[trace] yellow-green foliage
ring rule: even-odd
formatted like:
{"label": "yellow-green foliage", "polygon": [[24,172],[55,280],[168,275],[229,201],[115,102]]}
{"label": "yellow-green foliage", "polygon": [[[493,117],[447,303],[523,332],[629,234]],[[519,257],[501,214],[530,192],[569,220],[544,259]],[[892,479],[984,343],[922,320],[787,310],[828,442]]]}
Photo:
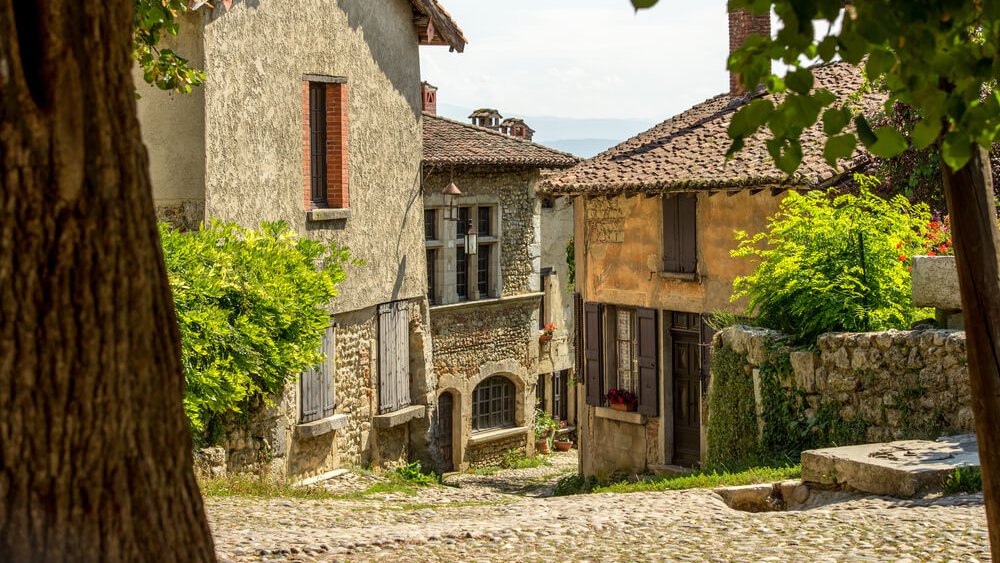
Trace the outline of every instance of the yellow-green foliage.
{"label": "yellow-green foliage", "polygon": [[707,426],[708,464],[741,462],[755,456],[758,450],[756,411],[752,378],[742,370],[747,359],[728,348],[723,347],[715,349],[712,355],[712,389],[708,399],[709,422]]}
{"label": "yellow-green foliage", "polygon": [[246,229],[233,224],[214,222],[197,231],[181,232],[161,223],[160,234],[181,335],[182,361],[186,379],[185,410],[198,441],[210,442],[221,418],[269,397],[302,371],[323,361],[320,347],[323,332],[331,320],[326,308],[337,294],[336,287],[345,277],[344,265],[350,260],[347,250],[297,236],[283,223],[264,223],[259,230]]}
{"label": "yellow-green foliage", "polygon": [[[758,264],[751,275],[735,279],[733,300],[747,298],[746,314],[756,316],[758,324],[790,334],[802,341],[811,341],[821,333],[836,331],[867,331],[909,327],[922,313],[911,305],[910,257],[921,250],[931,216],[926,204],[911,204],[901,195],[887,201],[862,188],[860,195],[813,192],[803,195],[792,192],[782,202],[780,211],[769,219],[768,231],[751,236],[744,232],[737,233],[738,247],[731,255],[754,260]],[[878,181],[870,177],[857,175],[856,180],[863,185]]]}

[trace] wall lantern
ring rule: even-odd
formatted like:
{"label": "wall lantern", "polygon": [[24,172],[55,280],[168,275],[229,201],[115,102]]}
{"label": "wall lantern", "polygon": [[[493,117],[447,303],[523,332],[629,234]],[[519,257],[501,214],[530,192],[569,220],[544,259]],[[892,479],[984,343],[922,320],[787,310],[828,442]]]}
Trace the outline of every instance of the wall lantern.
{"label": "wall lantern", "polygon": [[476,255],[478,251],[478,234],[475,229],[470,227],[466,235],[465,240],[465,253],[468,255]]}
{"label": "wall lantern", "polygon": [[444,214],[444,220],[449,221],[459,221],[459,215],[456,203],[457,198],[462,195],[462,193],[452,180],[445,188],[442,192],[445,201]]}

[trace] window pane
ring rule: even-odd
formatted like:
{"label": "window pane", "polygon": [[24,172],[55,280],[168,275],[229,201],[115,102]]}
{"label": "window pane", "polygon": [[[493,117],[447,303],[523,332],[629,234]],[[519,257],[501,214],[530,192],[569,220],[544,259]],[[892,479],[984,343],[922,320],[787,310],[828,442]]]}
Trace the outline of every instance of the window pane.
{"label": "window pane", "polygon": [[470,220],[470,207],[459,207],[459,219],[457,223],[457,227],[456,238],[463,241],[471,225]]}
{"label": "window pane", "polygon": [[435,250],[426,250],[426,263],[427,275],[428,297],[430,304],[434,304],[436,292],[436,280],[435,276],[436,260],[436,256],[437,254]]}
{"label": "window pane", "polygon": [[316,206],[325,206],[327,202],[327,166],[326,103],[326,85],[322,83],[309,83],[309,129],[310,175],[311,201]]}
{"label": "window pane", "polygon": [[490,236],[493,234],[491,228],[491,208],[487,207],[479,207],[477,212],[478,214],[478,220],[477,231],[479,235],[486,236]]}
{"label": "window pane", "polygon": [[489,297],[489,270],[491,246],[480,246],[478,250],[477,259],[477,287],[480,297]]}
{"label": "window pane", "polygon": [[456,291],[460,300],[466,300],[468,297],[468,255],[465,253],[464,246],[458,246],[456,249]]}
{"label": "window pane", "polygon": [[501,376],[493,376],[480,383],[473,392],[473,429],[478,431],[514,425],[514,384],[506,378]]}
{"label": "window pane", "polygon": [[426,209],[424,212],[425,234],[425,240],[435,240],[438,238],[436,232],[436,226],[437,209]]}

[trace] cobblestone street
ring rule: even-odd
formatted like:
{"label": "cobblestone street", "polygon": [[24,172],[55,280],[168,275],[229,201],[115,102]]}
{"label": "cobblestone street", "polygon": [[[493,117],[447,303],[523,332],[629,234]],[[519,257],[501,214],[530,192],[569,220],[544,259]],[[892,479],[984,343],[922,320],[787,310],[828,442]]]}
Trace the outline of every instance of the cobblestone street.
{"label": "cobblestone street", "polygon": [[206,503],[220,559],[227,561],[256,561],[265,560],[320,561],[406,559],[414,561],[665,561],[984,561],[989,559],[982,495],[962,495],[914,501],[870,497],[849,499],[808,510],[754,514],[731,510],[712,491],[700,490],[655,493],[601,494],[544,498],[557,478],[575,468],[575,455],[561,454],[552,458],[552,465],[526,470],[506,470],[490,475],[456,474],[445,480],[451,486],[426,488],[415,495],[373,495],[362,500],[313,501],[290,499],[207,498]]}

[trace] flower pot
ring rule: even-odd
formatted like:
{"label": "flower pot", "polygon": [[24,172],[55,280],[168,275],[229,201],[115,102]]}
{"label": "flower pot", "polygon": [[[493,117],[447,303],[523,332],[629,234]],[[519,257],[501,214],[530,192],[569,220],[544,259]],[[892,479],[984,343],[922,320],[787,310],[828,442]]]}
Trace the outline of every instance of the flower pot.
{"label": "flower pot", "polygon": [[547,439],[540,439],[535,441],[535,447],[536,453],[549,454],[550,452],[548,441]]}
{"label": "flower pot", "polygon": [[609,407],[613,410],[627,412],[629,409],[628,405],[624,403],[612,403]]}
{"label": "flower pot", "polygon": [[553,443],[555,447],[558,451],[563,452],[567,451],[571,449],[573,444],[571,441],[557,441]]}
{"label": "flower pot", "polygon": [[542,343],[546,343],[552,340],[553,336],[551,335],[540,335],[539,338],[539,342]]}

